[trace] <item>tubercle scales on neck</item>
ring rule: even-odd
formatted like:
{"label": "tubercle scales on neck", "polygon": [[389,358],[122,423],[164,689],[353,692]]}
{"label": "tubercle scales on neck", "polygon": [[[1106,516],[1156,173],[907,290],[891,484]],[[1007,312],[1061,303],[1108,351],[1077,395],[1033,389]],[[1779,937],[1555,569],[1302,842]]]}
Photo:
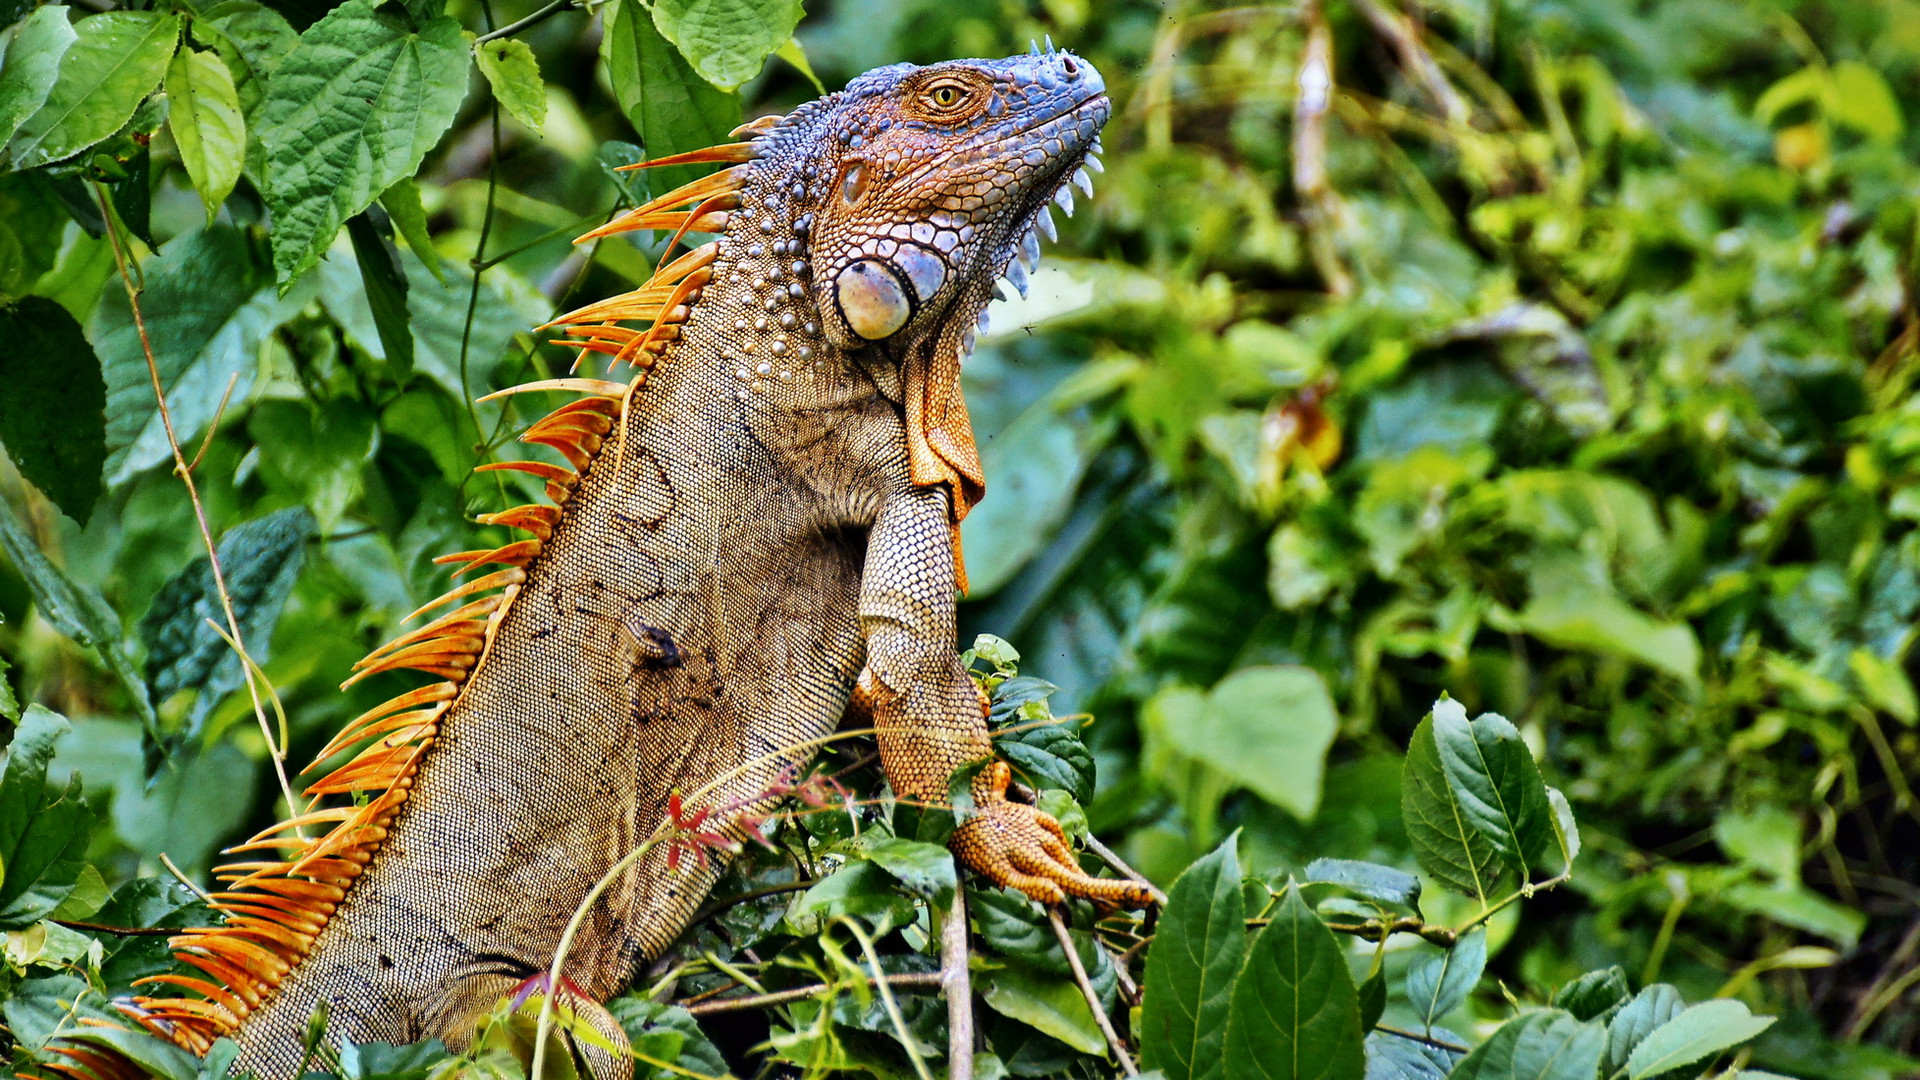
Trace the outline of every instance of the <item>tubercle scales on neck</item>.
{"label": "tubercle scales on neck", "polygon": [[[520,441],[548,447],[567,459],[566,467],[537,459],[480,464],[478,471],[520,471],[541,480],[551,504],[530,504],[479,517],[481,522],[517,529],[528,537],[501,545],[440,556],[436,564],[457,566],[456,578],[490,565],[503,567],[461,584],[407,616],[407,622],[452,604],[452,609],[386,643],[357,663],[342,689],[378,673],[412,668],[439,680],[401,694],[346,723],[302,775],[353,747],[359,752],[305,788],[309,807],[226,852],[255,857],[213,871],[225,888],[212,894],[213,907],[226,917],[221,926],[193,928],[169,939],[177,959],[202,974],[158,974],[135,985],[186,993],[137,995],[119,1009],[150,1032],[201,1055],[266,1003],[309,952],[376,854],[403,807],[442,721],[489,658],[495,636],[582,477],[595,466],[607,436],[626,422],[636,391],[673,347],[711,278],[719,244],[711,241],[658,268],[642,287],[569,312],[539,329],[563,327],[563,344],[629,364],[636,372],[629,383],[576,376],[535,381],[487,395],[481,402],[529,392],[556,391],[580,395],[528,427]],[[708,163],[734,166],[675,189],[581,237],[581,241],[638,229],[673,232],[669,250],[688,232],[723,233],[734,215],[756,143],[783,119],[769,115],[734,130],[744,140],[651,161],[628,168]],[[80,1080],[134,1080],[147,1074],[134,1061],[94,1043],[70,1040],[48,1046],[58,1057],[44,1067]],[[315,808],[311,803],[327,796],[350,796],[356,804]]]}

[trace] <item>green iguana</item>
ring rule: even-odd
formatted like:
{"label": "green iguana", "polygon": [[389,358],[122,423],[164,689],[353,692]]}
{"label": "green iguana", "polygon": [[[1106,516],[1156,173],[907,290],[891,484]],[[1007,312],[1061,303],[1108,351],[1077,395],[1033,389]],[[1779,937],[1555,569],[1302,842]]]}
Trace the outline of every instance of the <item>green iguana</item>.
{"label": "green iguana", "polygon": [[[306,792],[349,800],[299,815],[237,848],[258,858],[222,870],[224,924],[175,937],[179,958],[205,975],[154,978],[182,996],[137,998],[128,1011],[150,1030],[198,1053],[225,1034],[241,1046],[236,1068],[283,1080],[299,1069],[308,1021],[324,998],[330,1039],[468,1043],[477,1021],[552,960],[565,923],[596,881],[660,825],[676,792],[706,791],[701,807],[743,807],[806,761],[851,707],[872,717],[884,771],[898,797],[944,804],[955,771],[991,756],[981,697],[954,652],[959,520],[985,488],[957,376],[1003,273],[1022,291],[1055,200],[1068,209],[1110,109],[1101,77],[1086,61],[1053,48],[1022,57],[876,69],[837,93],[735,131],[747,140],[649,163],[730,165],[619,217],[589,237],[639,228],[720,235],[660,269],[644,287],[557,318],[572,343],[638,369],[631,382],[560,378],[505,390],[578,395],[523,433],[568,461],[495,463],[543,479],[554,505],[526,505],[487,518],[531,535],[502,547],[443,557],[467,570],[500,565],[422,609],[453,608],[361,660],[353,680],[407,667],[438,678],[353,720],[319,756],[333,767]],[[566,972],[582,994],[602,1001],[677,937],[719,873],[714,865],[674,867],[654,849],[598,900],[572,949]],[[1007,766],[991,764],[973,782],[974,809],[950,844],[966,865],[1045,904],[1076,896],[1138,906],[1149,900],[1141,885],[1084,874],[1052,818],[1007,798]],[[125,1072],[96,1049],[68,1047],[67,1071]],[[620,1030],[593,1002],[575,1001],[585,1018],[616,1039]],[[601,1076],[625,1076],[630,1063],[600,1055]]]}

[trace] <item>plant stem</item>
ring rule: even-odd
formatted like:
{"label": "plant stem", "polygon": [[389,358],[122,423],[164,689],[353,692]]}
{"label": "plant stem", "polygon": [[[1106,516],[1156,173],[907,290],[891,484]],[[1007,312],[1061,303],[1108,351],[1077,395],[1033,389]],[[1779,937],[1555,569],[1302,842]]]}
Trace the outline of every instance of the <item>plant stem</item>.
{"label": "plant stem", "polygon": [[920,1052],[918,1044],[907,1025],[889,986],[872,939],[854,919],[843,915],[838,918],[858,940],[872,972],[873,983],[901,1043],[912,1063],[918,1080],[934,1080]]}
{"label": "plant stem", "polygon": [[1130,1077],[1139,1075],[1138,1070],[1114,1028],[1093,987],[1057,909],[1048,908],[1049,922],[1097,1024],[1125,1075]]}
{"label": "plant stem", "polygon": [[552,2],[531,14],[517,21],[486,33],[475,39],[474,46],[497,39],[511,36],[529,28],[572,6],[574,0],[552,0]]}
{"label": "plant stem", "polygon": [[[810,998],[835,989],[832,984],[818,983],[796,988],[686,1005],[688,1012],[696,1017],[755,1008],[769,1007]],[[941,986],[942,973],[938,972],[919,972],[887,975],[885,981],[888,986],[906,989],[938,990]]]}
{"label": "plant stem", "polygon": [[974,1026],[968,960],[968,919],[964,888],[956,885],[953,902],[948,911],[941,938],[942,960],[940,982],[947,1004],[949,1030],[948,1075],[951,1080],[969,1080],[973,1075]]}
{"label": "plant stem", "polygon": [[1375,1030],[1389,1035],[1456,1053],[1465,1054],[1470,1052],[1470,1048],[1447,1041],[1438,1039],[1425,1035],[1376,1023]]}
{"label": "plant stem", "polygon": [[1168,902],[1167,895],[1147,879],[1143,877],[1096,837],[1089,833],[1086,838],[1086,846],[1116,872],[1149,890],[1156,903],[1164,908]]}

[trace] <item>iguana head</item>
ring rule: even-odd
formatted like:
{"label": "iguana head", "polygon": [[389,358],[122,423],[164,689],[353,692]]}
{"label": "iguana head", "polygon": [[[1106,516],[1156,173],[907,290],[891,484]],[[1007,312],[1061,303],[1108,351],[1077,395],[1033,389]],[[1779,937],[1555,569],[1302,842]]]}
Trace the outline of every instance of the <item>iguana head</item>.
{"label": "iguana head", "polygon": [[[810,158],[790,184],[812,211],[804,221],[813,295],[827,336],[842,348],[897,338],[912,339],[947,317],[972,323],[989,296],[988,288],[965,289],[966,282],[988,286],[1004,272],[1024,293],[1026,270],[1038,256],[1038,231],[1052,234],[1048,203],[1058,198],[1071,210],[1070,180],[1089,183],[1082,170],[1111,111],[1102,78],[1088,61],[1053,49],[1000,60],[959,60],[922,67],[904,64],[872,70],[814,106],[819,115],[790,117],[790,124],[813,134]],[[968,293],[973,312],[951,307]]]}

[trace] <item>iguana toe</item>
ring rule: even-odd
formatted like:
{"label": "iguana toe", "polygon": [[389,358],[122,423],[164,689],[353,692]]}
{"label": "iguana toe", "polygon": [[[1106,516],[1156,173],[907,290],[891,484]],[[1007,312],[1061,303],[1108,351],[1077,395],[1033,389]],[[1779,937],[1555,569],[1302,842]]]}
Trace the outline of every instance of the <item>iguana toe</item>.
{"label": "iguana toe", "polygon": [[949,846],[962,861],[1000,886],[1014,888],[1044,905],[1058,905],[1070,896],[1125,907],[1143,907],[1153,899],[1148,889],[1134,882],[1093,877],[1082,870],[1065,840],[1065,832],[1054,818],[1035,808],[1008,800],[1005,796],[1011,773],[1004,763],[995,762],[983,776],[987,790],[976,801],[974,814],[955,830]]}

